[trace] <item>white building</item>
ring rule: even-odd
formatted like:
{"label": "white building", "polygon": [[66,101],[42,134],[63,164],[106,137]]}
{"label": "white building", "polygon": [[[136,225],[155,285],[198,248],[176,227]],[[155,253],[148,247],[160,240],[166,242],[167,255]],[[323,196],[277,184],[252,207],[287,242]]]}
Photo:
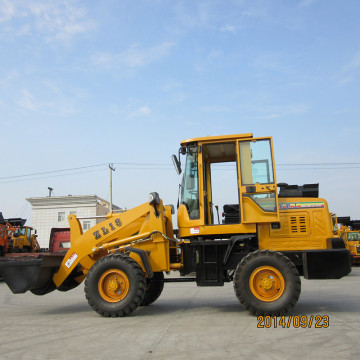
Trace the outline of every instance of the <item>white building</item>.
{"label": "white building", "polygon": [[[32,205],[32,227],[37,230],[38,239],[39,243],[42,248],[47,248],[49,244],[50,233],[52,228],[69,228],[68,217],[70,214],[74,214],[79,218],[88,218],[86,219],[80,219],[84,232],[89,229],[97,223],[103,221],[105,218],[94,218],[97,216],[105,216],[109,211],[109,202],[95,195],[86,195],[74,196],[70,195],[68,196],[40,197],[34,197],[25,199]],[[113,211],[121,212],[120,208],[112,204]]]}

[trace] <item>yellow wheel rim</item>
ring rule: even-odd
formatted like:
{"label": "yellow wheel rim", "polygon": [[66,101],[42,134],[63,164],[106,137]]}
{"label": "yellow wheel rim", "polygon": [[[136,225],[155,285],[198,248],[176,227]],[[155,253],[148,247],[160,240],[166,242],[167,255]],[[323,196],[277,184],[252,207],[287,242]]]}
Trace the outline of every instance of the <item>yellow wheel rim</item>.
{"label": "yellow wheel rim", "polygon": [[129,281],[127,275],[122,271],[118,269],[110,269],[102,274],[98,282],[98,290],[101,297],[106,301],[114,303],[120,301],[125,298],[129,290]]}
{"label": "yellow wheel rim", "polygon": [[269,302],[275,301],[281,297],[285,289],[285,281],[280,271],[275,268],[271,266],[263,266],[255,269],[252,273],[249,280],[250,289],[253,295],[258,299],[262,301]]}

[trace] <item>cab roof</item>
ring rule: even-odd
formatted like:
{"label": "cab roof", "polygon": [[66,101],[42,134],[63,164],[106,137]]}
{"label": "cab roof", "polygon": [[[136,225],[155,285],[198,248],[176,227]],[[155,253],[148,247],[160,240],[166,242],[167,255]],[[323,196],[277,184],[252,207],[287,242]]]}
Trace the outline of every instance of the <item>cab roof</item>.
{"label": "cab roof", "polygon": [[211,136],[195,138],[192,138],[181,141],[181,146],[185,146],[191,143],[198,142],[202,142],[202,143],[206,142],[227,141],[239,139],[249,138],[249,139],[253,138],[253,134],[251,133],[248,133],[244,134],[235,134],[231,135]]}

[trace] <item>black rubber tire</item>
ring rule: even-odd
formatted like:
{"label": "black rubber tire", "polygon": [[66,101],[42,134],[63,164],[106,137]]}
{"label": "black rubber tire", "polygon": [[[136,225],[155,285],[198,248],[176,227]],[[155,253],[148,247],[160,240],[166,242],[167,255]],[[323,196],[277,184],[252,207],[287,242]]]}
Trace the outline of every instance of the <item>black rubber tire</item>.
{"label": "black rubber tire", "polygon": [[71,290],[79,286],[82,281],[82,280],[79,282],[75,280],[78,276],[79,277],[83,275],[82,269],[81,271],[81,266],[77,266],[66,279],[57,289],[58,290],[62,292],[66,292]]}
{"label": "black rubber tire", "polygon": [[[96,262],[91,268],[87,275],[84,288],[86,297],[90,306],[101,315],[105,317],[120,317],[128,315],[134,311],[141,303],[144,297],[146,282],[144,272],[138,263],[128,256],[120,254],[113,254],[105,256]],[[129,284],[128,291],[126,295],[122,300],[115,302],[108,301],[99,293],[98,284],[101,277],[104,273],[112,269],[122,271],[127,277]]]}
{"label": "black rubber tire", "polygon": [[62,292],[66,292],[71,290],[75,288],[81,284],[74,279],[66,279],[63,284],[62,284],[56,289]]}
{"label": "black rubber tire", "polygon": [[155,272],[152,279],[148,279],[147,282],[147,286],[145,290],[145,294],[143,300],[140,305],[143,306],[147,306],[151,304],[157,300],[161,294],[163,290],[164,286],[164,276],[163,272]]}
{"label": "black rubber tire", "polygon": [[40,296],[45,295],[55,290],[56,289],[56,285],[55,284],[52,280],[52,277],[47,283],[42,286],[38,288],[29,289],[31,290],[29,291],[35,295],[36,295]]}
{"label": "black rubber tire", "polygon": [[[267,250],[257,250],[246,256],[238,265],[235,271],[234,278],[234,291],[241,304],[253,315],[262,315],[277,316],[286,315],[295,305],[300,295],[301,289],[301,283],[299,274],[295,266],[288,257],[278,252]],[[263,301],[254,295],[250,287],[250,278],[252,273],[258,268],[263,266],[273,267],[278,270],[284,279],[284,290],[282,294],[278,299],[269,302]]]}

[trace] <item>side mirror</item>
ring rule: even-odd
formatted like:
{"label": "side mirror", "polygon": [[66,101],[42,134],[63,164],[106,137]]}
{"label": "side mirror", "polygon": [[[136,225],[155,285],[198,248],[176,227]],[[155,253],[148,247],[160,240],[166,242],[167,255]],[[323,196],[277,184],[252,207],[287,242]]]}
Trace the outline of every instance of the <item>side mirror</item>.
{"label": "side mirror", "polygon": [[180,175],[182,171],[181,168],[181,164],[177,157],[175,156],[177,155],[172,155],[172,160],[176,171],[178,175]]}

